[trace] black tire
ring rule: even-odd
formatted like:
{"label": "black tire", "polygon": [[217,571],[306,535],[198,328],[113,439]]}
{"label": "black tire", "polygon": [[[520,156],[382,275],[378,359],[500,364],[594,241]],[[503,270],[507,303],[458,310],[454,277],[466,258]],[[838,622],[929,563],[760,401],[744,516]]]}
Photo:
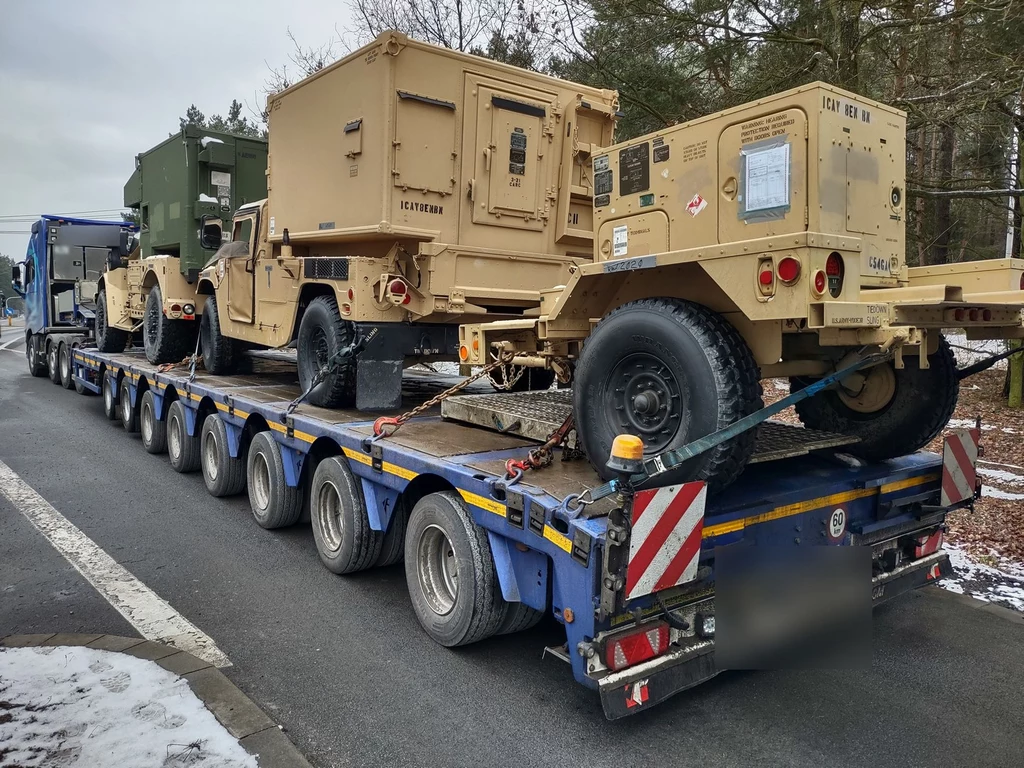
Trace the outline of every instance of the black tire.
{"label": "black tire", "polygon": [[59,353],[59,344],[55,339],[47,345],[46,352],[47,372],[48,376],[52,383],[57,384],[61,384],[58,355]]}
{"label": "black tire", "polygon": [[195,325],[194,321],[171,320],[164,315],[162,295],[159,285],[155,285],[150,288],[145,305],[143,324],[143,337],[146,356],[150,363],[157,364],[179,362],[194,351],[195,343]]}
{"label": "black tire", "polygon": [[[584,346],[574,376],[573,401],[578,436],[594,468],[606,480],[614,475],[605,466],[614,437],[625,432],[644,439],[646,456],[680,447],[726,427],[763,407],[759,369],[747,344],[733,326],[715,312],[691,302],[669,298],[634,300],[610,312],[594,329]],[[711,490],[722,489],[739,477],[754,449],[755,430],[748,431],[658,477],[659,485],[694,480],[707,481]],[[680,403],[678,408],[669,408],[671,402]]]}
{"label": "black tire", "polygon": [[359,480],[352,473],[343,457],[330,457],[322,460],[316,467],[311,485],[310,500],[311,522],[316,545],[322,564],[336,574],[354,573],[370,567],[378,561],[384,538],[382,533],[371,529]]}
{"label": "black tire", "polygon": [[246,479],[246,463],[243,457],[231,457],[228,442],[228,433],[224,422],[218,414],[211,414],[204,421],[201,433],[201,466],[206,487],[209,493],[215,497],[224,497],[239,494],[245,489]]}
{"label": "black tire", "polygon": [[47,362],[43,346],[44,337],[37,335],[29,335],[26,341],[26,356],[28,363],[30,374],[34,377],[42,377],[48,375]]}
{"label": "black tire", "polygon": [[380,555],[375,563],[375,567],[387,567],[401,562],[404,557],[404,547],[408,516],[407,504],[400,498],[395,508],[387,530],[384,535]]}
{"label": "black tire", "polygon": [[71,390],[75,385],[71,362],[71,357],[72,351],[67,343],[61,342],[58,349],[58,362],[59,382],[62,387]]}
{"label": "black tire", "polygon": [[[905,368],[898,370],[886,363],[894,377],[895,391],[887,404],[876,412],[866,413],[850,408],[836,389],[829,390],[796,404],[796,411],[804,425],[810,428],[859,437],[860,442],[845,446],[842,450],[871,461],[888,459],[911,454],[924,447],[940,433],[953,414],[959,396],[959,386],[955,358],[946,340],[940,337],[938,351],[929,357],[929,369],[920,369],[916,354],[904,355]],[[795,392],[810,384],[812,379],[791,379],[791,390]]]}
{"label": "black tire", "polygon": [[188,435],[185,407],[180,401],[175,400],[169,406],[166,424],[167,444],[168,457],[172,468],[179,473],[186,473],[193,472],[199,469],[201,464],[200,451],[200,436]]}
{"label": "black tire", "polygon": [[134,433],[138,431],[138,403],[132,405],[131,398],[130,379],[126,373],[125,376],[121,379],[118,390],[118,414],[122,425],[126,432],[130,433]]}
{"label": "black tire", "polygon": [[112,421],[120,419],[120,414],[118,406],[118,388],[116,379],[110,371],[104,370],[101,379],[102,384],[101,388],[101,392],[103,399],[104,412],[108,419]]}
{"label": "black tire", "polygon": [[140,434],[144,448],[148,453],[157,454],[165,452],[167,447],[166,422],[159,420],[156,410],[155,399],[151,391],[147,390],[142,396],[140,404],[138,417]]}
{"label": "black tire", "polygon": [[550,389],[555,380],[555,372],[551,369],[527,367],[511,387],[507,389],[501,386],[502,380],[501,374],[497,373],[502,369],[497,369],[489,374],[490,381],[495,390],[502,392],[544,391]]}
{"label": "black tire", "polygon": [[[451,648],[480,641],[495,634],[506,614],[507,605],[503,599],[486,532],[474,523],[458,494],[447,491],[429,494],[418,501],[411,513],[406,533],[405,556],[406,580],[414,610],[421,625],[430,637],[440,644]],[[451,580],[445,576],[455,569],[454,594]]]}
{"label": "black tire", "polygon": [[532,608],[522,603],[508,603],[505,614],[496,632],[497,635],[511,634],[529,629],[537,625],[544,616],[544,612]]}
{"label": "black tire", "polygon": [[97,348],[100,352],[113,353],[119,353],[124,351],[127,345],[129,333],[119,328],[112,327],[108,324],[107,301],[105,289],[98,292],[95,319],[95,333]]}
{"label": "black tire", "polygon": [[[305,392],[316,374],[328,360],[340,350],[353,342],[355,330],[352,324],[342,319],[335,298],[331,296],[321,296],[313,299],[305,309],[300,324],[297,341],[297,358],[300,387]],[[334,371],[313,389],[306,401],[312,405],[323,407],[353,407],[355,399],[355,362],[353,357],[340,362]]]}
{"label": "black tire", "polygon": [[237,352],[237,346],[234,340],[224,336],[221,332],[216,301],[216,295],[210,295],[207,299],[200,322],[200,348],[205,369],[209,372],[216,375],[228,375],[235,372]]}
{"label": "black tire", "polygon": [[302,511],[302,487],[288,487],[285,477],[284,463],[280,447],[269,432],[260,432],[253,437],[247,455],[247,487],[252,513],[257,523],[266,530],[293,525],[298,521]]}

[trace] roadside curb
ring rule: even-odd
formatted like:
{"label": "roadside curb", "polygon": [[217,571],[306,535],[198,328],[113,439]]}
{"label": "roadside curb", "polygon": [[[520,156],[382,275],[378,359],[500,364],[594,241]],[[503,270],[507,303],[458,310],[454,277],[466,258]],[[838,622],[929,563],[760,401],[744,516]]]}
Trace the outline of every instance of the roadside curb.
{"label": "roadside curb", "polygon": [[967,607],[977,609],[1020,625],[1024,625],[1024,614],[1009,608],[962,594],[946,590],[937,585],[930,585],[922,591],[962,604]]}
{"label": "roadside curb", "polygon": [[185,679],[194,693],[223,726],[251,754],[257,758],[260,768],[312,768],[279,726],[221,672],[210,664],[186,652],[158,642],[121,636],[77,633],[9,635],[0,639],[0,647],[76,646],[121,653],[154,662],[166,670]]}

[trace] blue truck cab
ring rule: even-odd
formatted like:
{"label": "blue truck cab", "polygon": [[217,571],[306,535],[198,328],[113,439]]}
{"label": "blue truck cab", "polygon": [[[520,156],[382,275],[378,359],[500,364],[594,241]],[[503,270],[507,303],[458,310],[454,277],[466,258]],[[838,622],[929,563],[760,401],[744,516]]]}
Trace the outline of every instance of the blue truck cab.
{"label": "blue truck cab", "polygon": [[33,376],[49,375],[56,383],[64,365],[63,383],[69,388],[73,383],[70,373],[70,350],[92,336],[96,310],[95,298],[97,282],[108,266],[119,266],[129,252],[136,225],[129,222],[100,221],[53,215],[42,215],[32,226],[25,260],[13,268],[13,286],[25,302],[26,356]]}

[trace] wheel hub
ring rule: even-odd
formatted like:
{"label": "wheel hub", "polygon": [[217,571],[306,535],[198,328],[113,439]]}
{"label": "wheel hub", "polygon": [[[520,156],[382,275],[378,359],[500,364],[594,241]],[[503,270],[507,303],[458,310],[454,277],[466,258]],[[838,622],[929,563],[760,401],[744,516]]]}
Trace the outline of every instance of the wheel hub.
{"label": "wheel hub", "polygon": [[890,365],[884,363],[870,368],[864,376],[861,386],[856,390],[851,390],[841,385],[838,390],[838,395],[841,401],[852,410],[861,413],[877,413],[890,404],[895,396],[896,388],[896,377],[894,368]]}
{"label": "wheel hub", "polygon": [[325,482],[320,488],[317,494],[316,505],[316,512],[317,522],[325,544],[330,551],[334,552],[340,549],[344,530],[343,518],[341,514],[341,507],[340,492],[332,482]]}
{"label": "wheel hub", "polygon": [[422,592],[432,610],[439,615],[446,615],[454,609],[458,595],[458,565],[451,542],[446,532],[439,525],[429,525],[421,534],[417,543],[417,571]]}
{"label": "wheel hub", "polygon": [[660,359],[645,353],[627,356],[613,370],[611,379],[614,383],[614,392],[611,400],[614,410],[614,421],[622,431],[642,437],[648,450],[657,451],[667,446],[678,432],[683,416],[683,401],[679,382],[668,368]]}

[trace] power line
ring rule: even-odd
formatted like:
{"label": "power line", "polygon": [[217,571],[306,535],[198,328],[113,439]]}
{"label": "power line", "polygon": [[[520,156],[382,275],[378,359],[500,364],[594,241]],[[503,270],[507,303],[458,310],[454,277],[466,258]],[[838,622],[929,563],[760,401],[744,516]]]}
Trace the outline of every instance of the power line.
{"label": "power line", "polygon": [[[86,215],[96,215],[103,214],[110,215],[119,214],[127,209],[123,207],[121,208],[99,209],[63,212],[61,215],[71,216]],[[34,221],[40,218],[41,214],[0,214],[0,220],[5,220],[22,219],[28,221]]]}

